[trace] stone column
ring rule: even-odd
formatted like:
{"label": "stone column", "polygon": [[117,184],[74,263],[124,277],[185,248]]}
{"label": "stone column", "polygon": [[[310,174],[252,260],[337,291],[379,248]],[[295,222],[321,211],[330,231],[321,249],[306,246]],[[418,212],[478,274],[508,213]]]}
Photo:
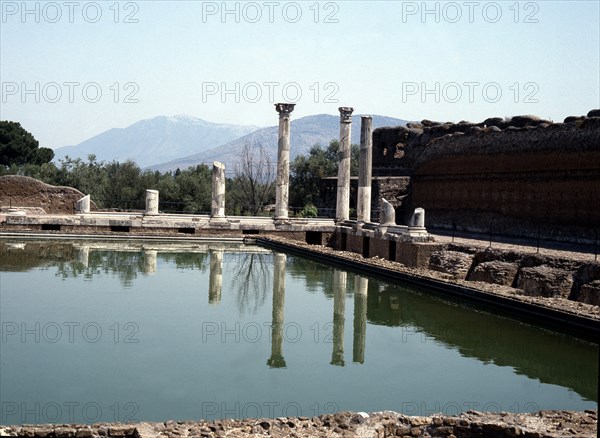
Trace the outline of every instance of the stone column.
{"label": "stone column", "polygon": [[212,192],[211,219],[223,219],[225,216],[225,167],[223,163],[214,161],[213,164],[212,187]]}
{"label": "stone column", "polygon": [[290,113],[294,110],[295,104],[277,103],[275,107],[279,115],[278,150],[276,186],[276,198],[275,219],[288,219],[289,195],[289,171],[290,149]]}
{"label": "stone column", "polygon": [[345,297],[347,285],[347,273],[339,270],[335,270],[333,280],[334,307],[333,324],[333,348],[331,365],[344,366],[344,334],[345,312]]}
{"label": "stone column", "polygon": [[340,146],[338,155],[339,159],[338,172],[337,199],[336,204],[336,221],[349,220],[350,183],[350,170],[351,148],[351,117],[354,109],[349,107],[340,107]]}
{"label": "stone column", "polygon": [[425,228],[425,210],[422,208],[416,208],[413,213],[412,218],[411,216],[410,227],[413,228]]}
{"label": "stone column", "polygon": [[353,348],[353,362],[360,363],[364,363],[366,339],[367,313],[368,278],[357,276],[355,278],[354,307],[354,317]]}
{"label": "stone column", "polygon": [[146,206],[145,215],[159,215],[159,191],[155,190],[146,190]]}
{"label": "stone column", "polygon": [[422,208],[416,208],[410,220],[408,229],[409,235],[414,236],[412,237],[419,236],[426,236],[428,235],[427,231],[425,227],[425,210]]}
{"label": "stone column", "polygon": [[273,294],[272,311],[272,316],[271,355],[266,364],[273,368],[282,368],[286,367],[286,363],[283,354],[284,309],[285,295],[285,268],[287,256],[281,253],[274,253],[274,260]]}
{"label": "stone column", "polygon": [[224,251],[221,249],[217,249],[213,250],[210,250],[210,257],[209,290],[209,295],[208,300],[209,304],[220,304],[221,300],[222,286],[222,281],[223,257]]}
{"label": "stone column", "polygon": [[359,169],[358,197],[357,202],[357,222],[371,222],[371,190],[372,168],[372,118],[369,116],[361,116],[361,135],[360,146]]}
{"label": "stone column", "polygon": [[90,212],[90,206],[91,202],[90,195],[87,195],[77,201],[76,206],[76,212],[82,214],[89,214]]}

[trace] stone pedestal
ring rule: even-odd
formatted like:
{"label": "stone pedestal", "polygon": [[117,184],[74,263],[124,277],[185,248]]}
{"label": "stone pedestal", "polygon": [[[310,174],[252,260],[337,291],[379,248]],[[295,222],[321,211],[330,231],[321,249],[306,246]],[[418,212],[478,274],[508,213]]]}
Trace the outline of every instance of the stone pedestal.
{"label": "stone pedestal", "polygon": [[145,215],[159,215],[159,191],[155,190],[146,190],[146,206]]}
{"label": "stone pedestal", "polygon": [[351,143],[351,125],[353,108],[347,107],[339,107],[340,115],[340,144],[338,156],[339,157],[338,172],[336,208],[336,221],[344,221],[349,219],[350,191],[350,177]]}
{"label": "stone pedestal", "polygon": [[78,200],[75,207],[76,213],[81,214],[86,214],[90,213],[90,203],[91,205],[90,195],[87,195],[82,198]]}
{"label": "stone pedestal", "polygon": [[274,105],[279,115],[278,148],[277,166],[276,187],[276,197],[275,220],[288,219],[289,199],[289,171],[290,149],[290,113],[294,110],[295,104],[278,103]]}
{"label": "stone pedestal", "polygon": [[355,279],[354,306],[353,337],[353,362],[362,364],[364,363],[366,339],[367,315],[367,304],[368,282],[368,278],[357,276]]}
{"label": "stone pedestal", "polygon": [[210,250],[210,257],[209,288],[209,293],[208,300],[209,304],[221,304],[222,284],[223,255],[224,253],[222,249],[217,249],[215,250]]}
{"label": "stone pedestal", "polygon": [[274,253],[274,260],[273,296],[272,313],[271,355],[267,362],[270,368],[286,368],[286,363],[283,354],[283,343],[285,290],[285,267],[287,256],[281,253]]}
{"label": "stone pedestal", "polygon": [[211,219],[222,220],[225,218],[225,167],[223,163],[217,162],[213,162],[212,189]]}
{"label": "stone pedestal", "polygon": [[357,222],[370,222],[371,218],[371,190],[372,168],[372,118],[368,116],[361,116],[361,134],[359,164],[359,175],[357,205]]}
{"label": "stone pedestal", "polygon": [[332,358],[330,364],[337,366],[344,366],[344,335],[345,313],[345,297],[347,285],[347,273],[339,270],[335,270],[333,280],[334,309],[333,318],[333,345]]}

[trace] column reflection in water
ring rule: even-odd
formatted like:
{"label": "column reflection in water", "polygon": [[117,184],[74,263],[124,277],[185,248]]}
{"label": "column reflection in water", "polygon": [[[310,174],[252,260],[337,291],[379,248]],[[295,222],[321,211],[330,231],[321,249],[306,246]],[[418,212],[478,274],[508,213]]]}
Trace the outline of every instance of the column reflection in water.
{"label": "column reflection in water", "polygon": [[209,285],[209,296],[208,298],[209,304],[220,304],[221,300],[222,286],[223,255],[224,253],[223,249],[210,249],[210,262]]}
{"label": "column reflection in water", "polygon": [[75,258],[77,262],[81,264],[86,268],[88,268],[89,264],[89,259],[90,247],[87,245],[83,245],[79,246],[74,246],[75,252]]}
{"label": "column reflection in water", "polygon": [[368,278],[357,276],[355,278],[354,307],[354,322],[353,326],[354,330],[353,335],[353,362],[364,364],[366,338],[367,310]]}
{"label": "column reflection in water", "polygon": [[273,368],[283,368],[287,366],[284,358],[282,349],[283,343],[284,315],[285,289],[286,255],[281,253],[274,253],[273,293],[272,322],[271,351],[271,355],[266,364]]}
{"label": "column reflection in water", "polygon": [[344,334],[345,312],[345,297],[347,285],[347,273],[339,270],[335,270],[333,280],[334,309],[333,320],[333,348],[331,365],[341,366],[345,366],[344,357]]}
{"label": "column reflection in water", "polygon": [[155,273],[157,269],[157,259],[158,251],[154,250],[144,250],[144,273]]}

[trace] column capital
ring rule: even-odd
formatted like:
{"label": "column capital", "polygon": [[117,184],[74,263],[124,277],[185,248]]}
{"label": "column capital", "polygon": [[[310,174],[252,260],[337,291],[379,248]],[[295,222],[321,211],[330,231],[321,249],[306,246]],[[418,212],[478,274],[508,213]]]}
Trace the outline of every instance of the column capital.
{"label": "column capital", "polygon": [[340,123],[351,123],[351,117],[354,110],[354,108],[350,107],[339,107],[340,117]]}
{"label": "column capital", "polygon": [[280,117],[289,117],[291,112],[294,110],[295,104],[285,103],[276,103],[275,106],[276,111],[279,113]]}

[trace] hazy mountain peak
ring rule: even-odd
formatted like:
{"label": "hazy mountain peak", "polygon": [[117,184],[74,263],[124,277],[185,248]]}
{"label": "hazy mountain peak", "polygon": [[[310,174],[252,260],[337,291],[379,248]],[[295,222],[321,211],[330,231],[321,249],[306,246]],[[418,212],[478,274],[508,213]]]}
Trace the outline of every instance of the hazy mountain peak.
{"label": "hazy mountain peak", "polygon": [[75,146],[66,146],[55,150],[55,162],[67,155],[73,158],[80,158],[86,160],[88,155],[94,154],[99,161],[119,161],[134,160],[141,168],[201,152],[222,145],[259,129],[255,126],[213,123],[188,115],[181,114],[173,116],[160,116],[139,121],[125,128],[113,128],[91,138]]}

